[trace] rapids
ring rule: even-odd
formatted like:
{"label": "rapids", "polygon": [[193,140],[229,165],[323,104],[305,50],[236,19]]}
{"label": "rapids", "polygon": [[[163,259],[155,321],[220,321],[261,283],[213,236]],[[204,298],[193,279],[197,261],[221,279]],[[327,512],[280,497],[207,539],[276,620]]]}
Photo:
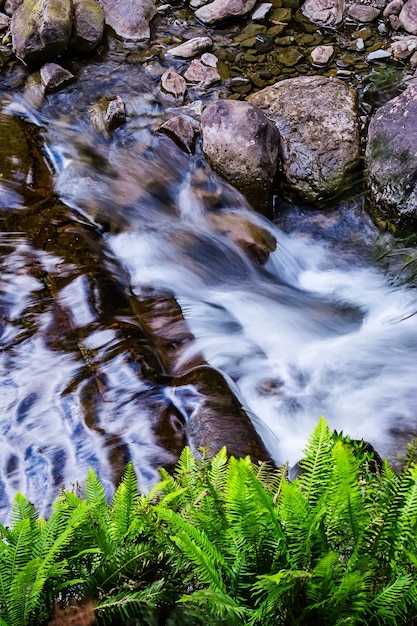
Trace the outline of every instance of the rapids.
{"label": "rapids", "polygon": [[[133,459],[143,490],[157,479],[154,460],[169,466],[184,443],[180,431],[198,400],[189,385],[175,385],[162,366],[149,339],[134,319],[129,303],[139,302],[149,293],[172,295],[180,306],[192,338],[179,352],[178,367],[183,372],[199,358],[221,372],[249,414],[274,462],[295,464],[312,429],[323,414],[332,428],[366,440],[391,459],[404,452],[406,442],[417,435],[417,290],[399,285],[371,259],[377,232],[363,210],[360,197],[323,212],[285,205],[272,221],[251,211],[242,196],[208,170],[197,144],[196,157],[185,154],[166,137],[154,133],[167,109],[146,94],[143,76],[139,79],[128,65],[127,74],[117,80],[115,73],[102,70],[126,101],[129,124],[108,140],[92,135],[85,112],[93,94],[87,71],[79,85],[51,97],[38,112],[18,97],[6,98],[4,114],[38,128],[49,160],[55,190],[35,200],[17,194],[28,181],[10,184],[1,179],[0,296],[0,516],[6,520],[14,493],[19,489],[45,513],[62,485],[75,488],[93,466],[110,491],[125,460]],[[209,219],[213,212],[238,216],[266,230],[278,243],[265,265],[249,255]],[[168,406],[165,448],[152,441],[153,413]]]}

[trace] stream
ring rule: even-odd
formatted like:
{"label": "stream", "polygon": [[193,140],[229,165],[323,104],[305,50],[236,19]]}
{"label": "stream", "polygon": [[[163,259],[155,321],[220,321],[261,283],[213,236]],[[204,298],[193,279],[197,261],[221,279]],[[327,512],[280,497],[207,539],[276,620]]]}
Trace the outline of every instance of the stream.
{"label": "stream", "polygon": [[[394,460],[417,433],[416,353],[417,349],[417,290],[399,285],[373,259],[377,231],[364,211],[360,194],[327,211],[309,210],[282,202],[270,219],[252,211],[242,196],[210,171],[197,144],[195,156],[183,153],[168,137],[154,132],[169,111],[167,103],[153,96],[155,82],[151,72],[138,72],[137,66],[125,64],[121,73],[116,51],[104,62],[80,65],[76,84],[48,97],[39,108],[5,81],[0,121],[12,137],[28,128],[39,143],[28,141],[28,151],[46,152],[48,166],[21,168],[13,154],[13,138],[8,145],[10,179],[0,178],[0,494],[0,519],[6,520],[15,492],[20,490],[46,515],[62,484],[76,488],[92,466],[110,493],[127,459],[134,462],[141,488],[147,490],[157,479],[157,465],[173,465],[184,442],[182,430],[198,402],[198,394],[186,375],[197,362],[220,372],[251,418],[275,464],[298,462],[307,438],[322,414],[331,428],[370,442],[380,454]],[[134,314],[149,301],[162,303],[171,298],[180,307],[190,340],[178,344],[174,372],[169,372],[170,349],[160,351]],[[269,234],[278,243],[265,264],[250,256],[210,218],[215,212],[241,220]],[[87,113],[92,100],[110,91],[124,97],[128,121],[109,138],[93,134]]]}

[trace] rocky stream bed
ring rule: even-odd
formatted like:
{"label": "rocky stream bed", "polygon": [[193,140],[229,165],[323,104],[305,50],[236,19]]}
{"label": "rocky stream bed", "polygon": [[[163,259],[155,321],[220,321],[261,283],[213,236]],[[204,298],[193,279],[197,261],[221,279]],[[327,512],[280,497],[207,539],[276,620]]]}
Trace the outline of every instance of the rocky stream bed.
{"label": "rocky stream bed", "polygon": [[417,221],[416,165],[417,153],[417,0],[346,4],[337,0],[275,0],[263,3],[243,0],[165,4],[148,0],[8,0],[0,5],[0,89],[0,344],[0,508],[5,518],[13,494],[21,489],[45,511],[61,486],[80,482],[92,465],[111,491],[128,459],[134,460],[143,490],[156,481],[159,466],[172,467],[184,445],[216,451],[224,444],[232,454],[295,465],[305,439],[322,413],[333,427],[370,440],[383,455],[402,453],[407,442],[417,434],[415,251],[412,247]]}

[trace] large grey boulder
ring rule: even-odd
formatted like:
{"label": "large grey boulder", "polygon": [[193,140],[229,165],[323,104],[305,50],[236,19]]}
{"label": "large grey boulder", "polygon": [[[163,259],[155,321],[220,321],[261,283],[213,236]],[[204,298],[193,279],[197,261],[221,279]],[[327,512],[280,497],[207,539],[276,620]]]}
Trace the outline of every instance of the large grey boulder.
{"label": "large grey boulder", "polygon": [[201,123],[204,154],[211,168],[245,195],[251,204],[256,208],[264,208],[268,201],[272,188],[273,181],[277,167],[279,144],[279,136],[277,130],[260,109],[245,101],[227,100],[218,100],[206,106],[201,117]]}
{"label": "large grey boulder", "polygon": [[102,39],[104,28],[104,12],[97,0],[72,0],[74,13],[73,18],[72,36],[70,42],[70,47],[80,53],[87,53],[93,50]]}
{"label": "large grey boulder", "polygon": [[72,0],[25,0],[13,14],[11,21],[11,33],[13,46],[16,56],[26,64],[37,63],[51,58],[61,53],[66,49],[71,35],[73,11]]}
{"label": "large grey boulder", "polygon": [[150,35],[150,22],[157,12],[154,3],[150,0],[99,0],[104,12],[106,24],[110,26],[120,38],[130,41],[141,41],[149,39]]}
{"label": "large grey boulder", "polygon": [[198,20],[207,25],[213,25],[245,15],[251,11],[256,4],[256,0],[214,0],[214,1],[204,5],[196,10],[195,15]]}
{"label": "large grey boulder", "polygon": [[356,111],[356,91],[338,79],[319,76],[311,76],[283,80],[254,94],[249,100],[253,104],[261,108],[268,117],[274,121],[281,137],[281,160],[284,188],[291,195],[295,193],[306,201],[320,204],[340,193],[346,186],[349,174],[359,161],[360,151],[359,126]]}
{"label": "large grey boulder", "polygon": [[417,86],[411,85],[407,90],[378,109],[369,124],[368,141],[365,155],[366,165],[366,172],[372,211],[379,225],[400,233],[417,231]]}

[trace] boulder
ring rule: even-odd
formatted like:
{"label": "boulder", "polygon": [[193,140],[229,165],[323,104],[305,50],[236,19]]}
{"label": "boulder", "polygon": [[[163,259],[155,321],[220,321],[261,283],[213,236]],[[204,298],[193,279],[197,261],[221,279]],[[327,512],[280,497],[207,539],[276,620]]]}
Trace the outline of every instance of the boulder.
{"label": "boulder", "polygon": [[63,52],[66,48],[70,39],[72,26],[73,9],[71,0],[25,0],[12,15],[11,24],[11,33],[14,52],[25,64],[37,63],[51,58]]}
{"label": "boulder", "polygon": [[75,51],[81,53],[87,53],[93,50],[102,39],[104,28],[104,12],[97,0],[73,0],[73,9],[74,11],[72,33],[70,43],[70,47]]}
{"label": "boulder", "polygon": [[110,26],[119,37],[125,40],[132,41],[141,41],[149,39],[150,35],[150,23],[156,13],[156,9],[154,3],[150,0],[119,0],[116,2],[113,0],[99,0],[104,11],[105,23]]}
{"label": "boulder", "polygon": [[120,96],[112,96],[108,97],[102,97],[90,107],[90,113],[92,124],[96,131],[106,136],[124,123],[126,118],[125,107],[124,102]]}
{"label": "boulder", "polygon": [[229,100],[217,100],[206,107],[202,113],[201,122],[204,154],[212,169],[243,193],[255,208],[265,208],[271,195],[273,181],[277,167],[279,143],[279,136],[274,126],[259,108],[245,101]]}
{"label": "boulder", "polygon": [[196,18],[206,25],[214,25],[234,18],[243,16],[250,12],[254,7],[256,3],[256,0],[215,0],[197,9],[195,13]]}
{"label": "boulder", "polygon": [[358,163],[360,155],[360,146],[359,125],[356,112],[356,91],[338,79],[319,76],[310,76],[283,80],[254,94],[249,101],[263,110],[267,117],[274,121],[281,137],[281,152],[283,181],[283,190],[288,196],[296,195],[309,202],[323,205],[346,188],[348,176]]}
{"label": "boulder", "polygon": [[407,90],[378,109],[369,124],[368,139],[365,156],[367,181],[370,198],[370,209],[378,224],[399,233],[417,232],[417,182],[416,178],[417,164],[417,86],[411,84]]}
{"label": "boulder", "polygon": [[342,22],[345,8],[345,0],[306,0],[302,7],[302,13],[314,23],[326,26],[336,26]]}
{"label": "boulder", "polygon": [[407,0],[404,5],[399,15],[399,22],[407,32],[413,35],[417,35],[417,0]]}

